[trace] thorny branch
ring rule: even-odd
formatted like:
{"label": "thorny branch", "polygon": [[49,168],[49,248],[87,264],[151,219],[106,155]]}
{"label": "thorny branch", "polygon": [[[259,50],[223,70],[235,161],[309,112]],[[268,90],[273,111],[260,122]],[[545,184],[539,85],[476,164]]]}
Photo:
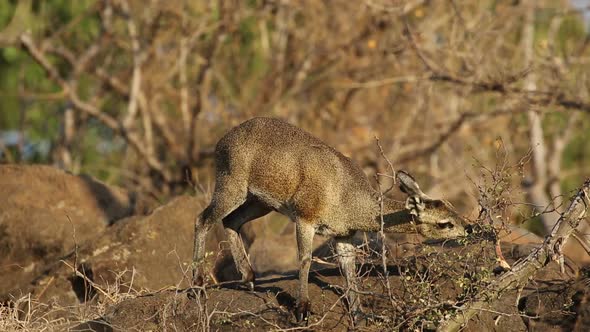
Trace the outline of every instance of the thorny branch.
{"label": "thorny branch", "polygon": [[472,88],[472,93],[485,92],[495,92],[507,95],[511,94],[523,96],[531,106],[545,106],[556,105],[565,108],[590,113],[590,103],[586,101],[573,99],[568,97],[561,91],[546,91],[512,86],[512,84],[517,83],[526,78],[534,70],[530,66],[523,70],[515,74],[504,77],[502,81],[490,81],[466,79],[441,67],[430,60],[428,58],[418,44],[407,20],[404,20],[407,39],[412,49],[425,67],[427,73],[421,78],[415,78],[415,80],[426,79],[436,82],[445,82]]}
{"label": "thorny branch", "polygon": [[507,272],[491,284],[477,296],[475,300],[464,305],[459,308],[455,315],[443,323],[438,329],[438,331],[457,331],[469,321],[476,314],[493,306],[495,300],[508,290],[518,289],[527,283],[530,277],[537,271],[551,262],[556,261],[563,265],[563,255],[562,250],[563,246],[574,233],[581,221],[585,218],[590,201],[589,197],[590,193],[590,179],[587,179],[573,199],[568,209],[560,218],[556,224],[550,236],[547,237],[542,246],[534,251],[526,258],[514,266],[511,271]]}
{"label": "thorny branch", "polygon": [[391,172],[392,184],[386,191],[381,190],[381,184],[379,178],[381,174],[376,174],[376,179],[379,191],[380,225],[379,236],[381,243],[381,251],[380,253],[382,261],[383,275],[385,279],[385,283],[387,290],[388,297],[393,308],[399,309],[399,307],[394,296],[389,279],[389,272],[387,264],[388,250],[386,242],[386,237],[384,229],[385,225],[384,216],[384,195],[394,188],[396,176],[395,170],[391,162],[385,155],[382,147],[378,138],[375,136],[376,143],[379,149],[380,154],[387,162]]}
{"label": "thorny branch", "polygon": [[462,126],[470,120],[479,119],[486,119],[506,115],[511,115],[519,113],[523,113],[527,111],[527,107],[522,107],[516,106],[516,108],[499,109],[492,112],[480,113],[482,112],[465,112],[460,114],[458,118],[451,123],[444,132],[439,135],[431,144],[423,148],[417,149],[396,159],[396,163],[406,163],[415,159],[432,154],[436,151],[455,134],[457,133]]}
{"label": "thorny branch", "polygon": [[379,150],[380,155],[387,163],[390,173],[389,175],[380,173],[376,174],[379,176],[384,176],[392,178],[392,182],[389,188],[382,192],[383,196],[384,195],[390,192],[394,187],[396,183],[395,170],[391,162],[387,156],[386,156],[382,146],[378,137],[376,135],[375,138],[376,144]]}

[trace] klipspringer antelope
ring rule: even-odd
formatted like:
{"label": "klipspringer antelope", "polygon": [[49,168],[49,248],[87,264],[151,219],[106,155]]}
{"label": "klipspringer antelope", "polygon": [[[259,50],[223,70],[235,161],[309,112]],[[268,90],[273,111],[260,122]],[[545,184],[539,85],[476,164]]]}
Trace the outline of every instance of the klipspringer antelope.
{"label": "klipspringer antelope", "polygon": [[308,292],[308,275],[312,258],[312,241],[315,234],[334,237],[339,264],[345,276],[347,288],[351,290],[348,294],[348,304],[353,313],[360,311],[355,265],[355,247],[350,240],[356,231],[375,232],[380,230],[382,213],[385,232],[418,233],[430,239],[454,238],[465,235],[466,221],[445,201],[430,198],[422,192],[414,179],[407,172],[399,171],[396,177],[402,191],[408,195],[405,203],[382,197],[370,184],[366,176],[357,164],[309,133],[284,121],[270,118],[253,118],[233,128],[219,140],[215,148],[216,180],[211,202],[196,219],[195,232],[193,282],[197,285],[203,285],[203,269],[200,265],[204,257],[206,235],[211,226],[219,222],[223,223],[234,260],[244,280],[253,289],[255,276],[239,234],[240,227],[275,210],[295,221],[299,263],[299,290],[296,314],[298,320],[306,320],[310,307]]}

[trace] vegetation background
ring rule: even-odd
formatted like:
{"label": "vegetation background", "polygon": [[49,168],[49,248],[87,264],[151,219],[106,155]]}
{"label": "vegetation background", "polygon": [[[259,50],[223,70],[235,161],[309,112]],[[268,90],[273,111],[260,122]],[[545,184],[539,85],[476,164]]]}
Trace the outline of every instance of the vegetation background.
{"label": "vegetation background", "polygon": [[[503,193],[502,199],[490,203],[500,211],[500,221],[522,226],[540,235],[548,233],[563,208],[563,199],[588,176],[590,141],[590,38],[587,19],[590,7],[585,1],[524,0],[442,1],[429,0],[297,1],[293,0],[205,1],[76,0],[2,0],[0,10],[0,163],[48,163],[75,173],[86,173],[110,183],[145,193],[160,202],[194,187],[186,177],[186,168],[192,169],[197,190],[208,191],[213,182],[211,157],[215,142],[230,128],[253,116],[280,117],[309,131],[360,163],[370,177],[388,169],[376,145],[376,136],[395,169],[408,169],[427,184],[427,191],[453,201],[467,216],[476,217],[483,199],[494,196],[485,190]],[[499,188],[484,185],[502,179]]]}

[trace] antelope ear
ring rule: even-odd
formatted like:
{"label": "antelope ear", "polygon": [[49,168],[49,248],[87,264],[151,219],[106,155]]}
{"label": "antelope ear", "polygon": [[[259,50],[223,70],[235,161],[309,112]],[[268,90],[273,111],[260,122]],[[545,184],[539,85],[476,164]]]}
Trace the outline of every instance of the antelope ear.
{"label": "antelope ear", "polygon": [[418,198],[421,200],[431,200],[428,196],[422,192],[414,178],[408,173],[400,170],[396,174],[397,182],[398,180],[400,190],[405,193],[409,196]]}
{"label": "antelope ear", "polygon": [[419,221],[420,219],[420,215],[425,209],[425,205],[421,198],[416,196],[409,196],[406,200],[405,207],[409,212],[409,214],[415,216]]}

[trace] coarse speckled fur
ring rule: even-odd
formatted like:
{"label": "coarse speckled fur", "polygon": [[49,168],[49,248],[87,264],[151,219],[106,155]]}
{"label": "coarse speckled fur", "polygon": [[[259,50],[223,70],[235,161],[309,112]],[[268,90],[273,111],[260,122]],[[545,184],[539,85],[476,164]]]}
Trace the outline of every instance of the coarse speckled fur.
{"label": "coarse speckled fur", "polygon": [[[335,237],[337,254],[348,285],[352,290],[348,296],[350,308],[357,313],[360,307],[356,289],[356,279],[354,258],[355,248],[351,242],[351,237],[357,231],[379,232],[381,225],[380,195],[371,186],[366,176],[357,164],[320,140],[301,129],[281,120],[270,118],[253,118],[232,129],[219,140],[215,150],[216,172],[216,184],[211,203],[198,217],[195,225],[194,284],[202,284],[202,268],[198,267],[204,256],[205,235],[212,224],[223,221],[233,257],[245,281],[253,288],[254,275],[238,233],[241,226],[272,211],[278,211],[295,221],[300,264],[300,285],[297,318],[301,320],[306,319],[310,305],[307,293],[307,278],[311,261],[312,241],[314,234],[326,235]],[[432,199],[422,193],[412,177],[404,172],[398,172],[398,180],[403,191],[409,195],[408,202],[404,204],[387,198],[383,198],[383,217],[386,232],[420,233],[428,238],[449,238],[465,235],[464,221],[446,201]]]}

